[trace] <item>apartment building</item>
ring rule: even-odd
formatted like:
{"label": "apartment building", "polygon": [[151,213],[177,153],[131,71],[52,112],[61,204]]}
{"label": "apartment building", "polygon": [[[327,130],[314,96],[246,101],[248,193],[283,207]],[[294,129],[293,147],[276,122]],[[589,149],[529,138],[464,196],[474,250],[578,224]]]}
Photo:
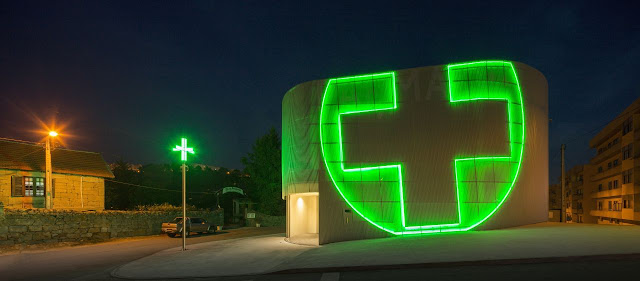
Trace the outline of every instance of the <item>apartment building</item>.
{"label": "apartment building", "polygon": [[561,202],[562,197],[561,184],[557,183],[559,184],[554,184],[549,186],[549,204],[548,202],[549,210],[549,214],[548,221],[553,222],[560,222],[563,215],[562,209]]}
{"label": "apartment building", "polygon": [[631,224],[640,225],[640,187],[639,183],[640,151],[640,99],[637,99],[590,141],[590,147],[597,150],[597,154],[590,161],[594,171],[590,177],[590,183],[593,188],[590,201],[592,208],[590,214],[597,219],[598,224]]}
{"label": "apartment building", "polygon": [[590,213],[592,206],[590,203],[590,195],[593,190],[593,186],[589,179],[593,173],[592,165],[587,164],[585,165],[576,165],[565,173],[565,179],[564,206],[566,222],[573,223],[596,223],[596,219]]}

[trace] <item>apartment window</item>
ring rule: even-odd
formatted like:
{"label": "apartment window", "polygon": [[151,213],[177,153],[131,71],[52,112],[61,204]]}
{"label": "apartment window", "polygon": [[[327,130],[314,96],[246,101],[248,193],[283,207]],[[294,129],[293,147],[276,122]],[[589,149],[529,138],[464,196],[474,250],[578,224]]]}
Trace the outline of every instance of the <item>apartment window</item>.
{"label": "apartment window", "polygon": [[613,183],[613,188],[616,189],[619,187],[619,182],[618,180],[614,180]]}
{"label": "apartment window", "polygon": [[612,204],[613,202],[612,201],[608,201],[608,210],[611,211],[612,211]]}
{"label": "apartment window", "polygon": [[610,182],[612,181],[608,182],[608,189],[611,190],[612,188],[612,182]]}
{"label": "apartment window", "polygon": [[603,208],[603,206],[602,201],[598,201],[598,205],[597,208],[598,210],[602,210]]}
{"label": "apartment window", "polygon": [[603,170],[602,166],[599,166],[598,169],[598,173],[604,172],[603,171]]}
{"label": "apartment window", "polygon": [[621,211],[622,207],[622,206],[621,202],[615,201],[613,203],[613,211]]}
{"label": "apartment window", "polygon": [[619,165],[619,160],[617,159],[616,158],[613,162],[613,166],[615,167]]}
{"label": "apartment window", "polygon": [[630,159],[632,156],[632,151],[633,145],[632,143],[628,145],[623,147],[622,150],[622,154],[623,154],[622,158],[623,160]]}
{"label": "apartment window", "polygon": [[602,191],[603,189],[603,188],[602,184],[598,184],[598,191]]}
{"label": "apartment window", "polygon": [[607,166],[609,170],[610,169],[612,168],[612,162],[608,162]]}
{"label": "apartment window", "polygon": [[632,175],[633,177],[633,171],[634,170],[630,169],[622,172],[623,180],[623,184],[625,184],[633,182]]}
{"label": "apartment window", "polygon": [[622,135],[625,135],[633,130],[632,117],[629,117],[628,119],[623,122],[623,130]]}
{"label": "apartment window", "polygon": [[623,208],[631,208],[630,204],[630,200],[625,199],[624,201],[623,199]]}
{"label": "apartment window", "polygon": [[613,145],[617,144],[618,142],[619,144],[619,139],[617,138],[613,140]]}

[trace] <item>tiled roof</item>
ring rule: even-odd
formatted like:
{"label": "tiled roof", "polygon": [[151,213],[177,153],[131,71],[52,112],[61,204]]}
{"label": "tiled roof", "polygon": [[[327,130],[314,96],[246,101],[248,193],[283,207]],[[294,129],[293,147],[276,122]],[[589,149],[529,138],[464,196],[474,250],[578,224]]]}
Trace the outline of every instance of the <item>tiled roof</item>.
{"label": "tiled roof", "polygon": [[[110,178],[114,177],[103,158],[99,153],[72,150],[57,148],[51,150],[52,164],[52,172],[57,173],[81,175]],[[44,145],[25,143],[0,139],[0,169],[6,169],[30,171],[45,171],[45,149]]]}

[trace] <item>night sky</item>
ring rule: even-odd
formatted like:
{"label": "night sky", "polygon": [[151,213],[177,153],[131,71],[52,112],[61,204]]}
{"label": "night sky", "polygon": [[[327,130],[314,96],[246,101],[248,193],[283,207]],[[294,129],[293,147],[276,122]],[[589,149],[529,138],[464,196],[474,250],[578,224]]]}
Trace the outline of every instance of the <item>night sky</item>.
{"label": "night sky", "polygon": [[640,22],[637,18],[638,7],[607,3],[595,4],[528,1],[528,6],[514,1],[493,4],[453,1],[449,4],[401,3],[397,1],[368,1],[356,4],[320,2],[309,5],[239,1],[153,1],[2,1],[0,8],[0,137],[36,141],[43,137],[34,131],[41,129],[37,119],[66,125],[62,133],[67,148],[101,152],[109,163],[121,158],[134,163],[160,163],[178,159],[168,149],[186,135],[198,153],[195,162],[242,169],[240,158],[248,152],[255,138],[267,132],[271,126],[281,128],[281,100],[285,92],[296,84],[310,80],[481,59],[505,59],[523,62],[540,70],[549,81],[551,181],[559,176],[559,149],[562,142],[567,142],[567,167],[586,162],[595,152],[588,147],[589,139],[640,95]]}

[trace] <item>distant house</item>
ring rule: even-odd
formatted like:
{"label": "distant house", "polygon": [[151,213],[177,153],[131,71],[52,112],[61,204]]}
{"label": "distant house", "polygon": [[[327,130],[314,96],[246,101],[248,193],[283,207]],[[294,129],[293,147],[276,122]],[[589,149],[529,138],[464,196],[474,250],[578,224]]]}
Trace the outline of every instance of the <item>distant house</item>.
{"label": "distant house", "polygon": [[[101,155],[97,153],[56,148],[51,151],[52,167],[52,209],[104,210],[104,178],[110,178],[114,177]],[[33,144],[16,141],[0,140],[0,200],[6,209],[18,209],[45,208],[45,150],[44,145]]]}

